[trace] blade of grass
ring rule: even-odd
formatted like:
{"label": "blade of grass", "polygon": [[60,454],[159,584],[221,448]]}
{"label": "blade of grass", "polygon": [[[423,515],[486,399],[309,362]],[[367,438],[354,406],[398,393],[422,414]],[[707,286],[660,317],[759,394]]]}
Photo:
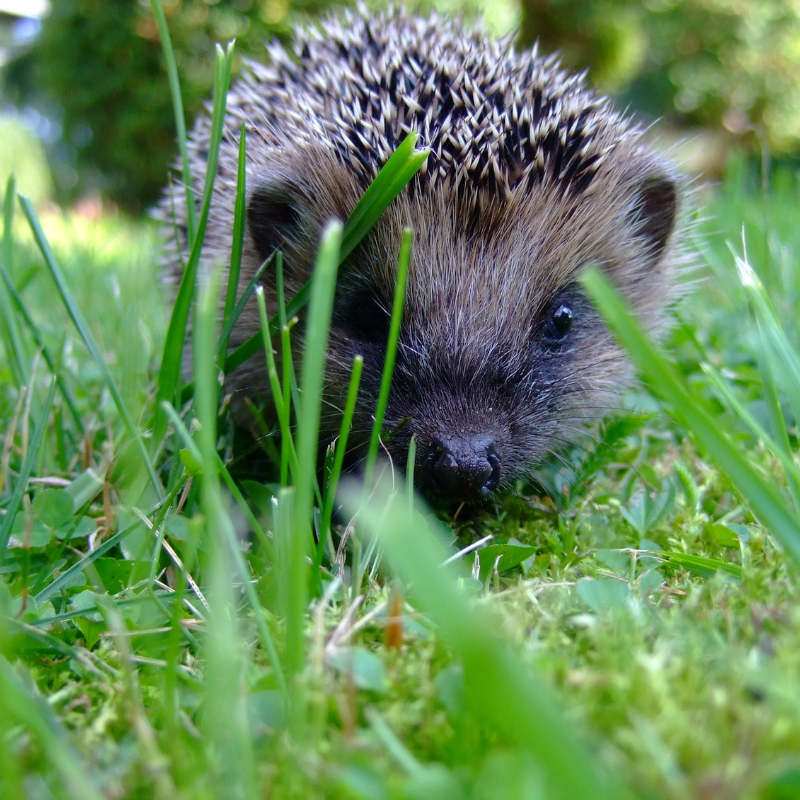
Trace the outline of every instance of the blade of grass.
{"label": "blade of grass", "polygon": [[[246,214],[246,129],[243,124],[240,134],[238,160],[237,191],[234,209],[234,219],[231,252],[231,257],[223,316],[223,329],[218,348],[218,357],[221,362],[227,352],[230,333],[232,327],[227,326],[231,319],[236,305],[239,279],[243,252]],[[263,269],[259,269],[257,274],[263,274]]]}
{"label": "blade of grass", "polygon": [[412,231],[407,228],[403,233],[398,263],[398,267],[388,340],[381,381],[367,457],[364,476],[365,488],[368,489],[372,479],[383,427],[383,422],[393,374],[405,300],[407,280],[411,256]]}
{"label": "blade of grass", "polygon": [[[144,524],[141,520],[138,520],[105,540],[67,569],[59,573],[57,577],[34,597],[35,602],[40,605],[71,584],[73,578],[102,556],[109,552],[137,530]],[[151,517],[155,512],[156,516],[153,522],[153,527],[159,527],[181,488],[182,484],[178,483],[167,496],[156,504],[146,516]]]}
{"label": "blade of grass", "polygon": [[743,578],[743,571],[741,566],[716,559],[712,559],[707,557],[667,551],[649,551],[644,551],[647,557],[656,556],[667,562],[681,567],[707,577],[719,571],[731,576],[740,580]]}
{"label": "blade of grass", "polygon": [[433,534],[422,531],[415,511],[409,505],[404,490],[392,494],[388,479],[376,484],[374,495],[366,504],[362,502],[363,491],[353,485],[343,496],[345,508],[350,515],[358,517],[370,534],[379,538],[388,560],[420,607],[430,614],[462,664],[464,675],[464,695],[467,706],[481,727],[493,730],[501,739],[533,758],[546,779],[547,797],[568,800],[621,800],[632,796],[615,778],[602,770],[558,708],[548,689],[496,633],[496,620],[485,610],[472,604],[459,579],[460,575],[455,564],[441,566],[449,554],[444,545],[447,533],[441,525],[431,522]]}
{"label": "blade of grass", "polygon": [[[800,520],[800,470],[795,463],[790,447],[779,446],[738,399],[721,375],[707,364],[701,364],[702,370],[712,382],[724,401],[745,423],[756,437],[760,439],[764,444],[780,461],[785,471],[795,506],[795,514]],[[786,444],[788,445],[788,431]]]}
{"label": "blade of grass", "polygon": [[[267,654],[273,667],[279,688],[288,704],[288,693],[285,679],[274,641],[264,618],[263,611],[254,587],[252,579],[233,531],[227,526],[223,526],[220,530],[223,535],[249,604],[256,620],[256,624],[262,646]],[[254,531],[265,541],[269,553],[272,548],[255,517],[215,450],[215,460],[216,466]],[[173,407],[166,409],[181,438],[199,464],[204,464],[203,456],[199,448]]]}
{"label": "blade of grass", "polygon": [[55,381],[52,381],[45,402],[35,422],[33,432],[14,490],[6,507],[2,526],[0,526],[0,564],[4,561],[11,532],[21,500],[27,489],[28,481],[39,454],[47,424],[56,386]]}
{"label": "blade of grass", "polygon": [[747,261],[746,258],[735,257],[738,273],[752,312],[758,325],[760,349],[759,359],[765,388],[766,401],[773,433],[779,444],[785,447],[786,453],[791,451],[775,383],[780,380],[796,419],[800,419],[800,358],[789,342],[780,324],[778,315],[761,281],[755,271]]}
{"label": "blade of grass", "polygon": [[407,498],[410,506],[413,507],[414,499],[414,477],[416,456],[417,444],[416,435],[413,435],[410,440],[406,468],[406,478]]}
{"label": "blade of grass", "polygon": [[[266,270],[272,262],[274,256],[262,263],[249,282],[234,308],[220,335],[220,341],[217,353],[218,363],[224,363],[225,374],[241,364],[229,367],[229,358],[225,357],[232,331],[246,304],[252,295]],[[186,403],[191,399],[194,393],[194,381],[190,381],[183,386],[181,392],[181,402]],[[256,334],[247,341],[259,342],[260,334]]]}
{"label": "blade of grass", "polygon": [[82,311],[73,297],[31,203],[27,197],[20,196],[20,202],[36,242],[58,290],[65,307],[98,370],[103,377],[126,432],[138,449],[149,478],[157,497],[162,499],[163,491],[140,433],[136,427],[108,366],[90,330]]}
{"label": "blade of grass", "polygon": [[301,389],[302,406],[298,423],[298,442],[297,446],[298,478],[296,485],[295,516],[298,525],[305,525],[305,520],[310,520],[317,460],[320,414],[327,347],[339,259],[339,249],[341,244],[342,226],[337,222],[331,222],[324,231],[316,261],[302,366]]}
{"label": "blade of grass", "polygon": [[[29,360],[26,354],[15,314],[13,313],[6,287],[0,282],[0,323],[5,334],[6,350],[18,390],[21,386],[28,385],[30,379],[28,367]],[[10,272],[13,268],[13,224],[16,189],[14,176],[10,175],[7,183],[3,206],[3,218],[4,224],[2,244],[2,267]]]}
{"label": "blade of grass", "polygon": [[420,135],[412,132],[405,138],[380,171],[347,220],[342,236],[341,261],[346,259],[369,231],[388,207],[424,164],[430,151],[426,149],[415,150]]}
{"label": "blade of grass", "polygon": [[225,350],[227,350],[227,346],[233,329],[241,314],[246,304],[253,294],[258,286],[264,274],[275,258],[275,254],[263,262],[255,273],[237,302],[228,320],[223,329],[220,339],[220,346],[218,350],[218,358],[225,354],[221,344],[225,343]]}
{"label": "blade of grass", "polygon": [[[291,533],[286,540],[288,589],[286,631],[286,673],[293,681],[292,725],[295,736],[300,740],[304,739],[305,723],[305,695],[301,683],[296,680],[305,663],[305,620],[309,590],[309,567],[307,559],[312,550],[312,519],[321,405],[327,347],[341,244],[342,226],[338,221],[331,221],[324,231],[317,256],[312,287],[301,374],[301,389],[302,405],[298,422],[297,460],[298,464],[293,501]],[[284,490],[281,494],[284,504],[290,501]]]}
{"label": "blade of grass", "polygon": [[325,501],[323,509],[317,564],[321,563],[321,554],[325,539],[330,535],[330,528],[334,504],[346,452],[349,435],[356,404],[364,360],[362,356],[355,356],[339,432],[335,448],[334,458],[328,483],[325,494]]}
{"label": "blade of grass", "polygon": [[36,345],[51,372],[55,377],[60,392],[66,404],[78,431],[83,433],[83,424],[71,392],[61,375],[56,363],[47,347],[44,343],[39,332],[38,327],[29,313],[3,265],[0,263],[0,276],[19,314],[22,318]]}
{"label": "blade of grass", "polygon": [[[199,298],[194,330],[194,370],[196,377],[196,405],[198,422],[198,449],[203,469],[201,477],[201,503],[204,515],[208,558],[205,572],[209,575],[209,599],[210,609],[205,640],[206,674],[205,712],[203,718],[206,733],[220,756],[213,771],[218,784],[218,795],[243,800],[255,796],[255,768],[248,726],[243,674],[246,661],[239,630],[237,609],[230,578],[231,541],[235,545],[236,535],[221,494],[217,470],[216,432],[218,392],[218,369],[215,358],[217,338],[215,327],[218,297],[218,274],[215,270],[202,288]],[[244,583],[249,586],[250,577],[245,568]]]}
{"label": "blade of grass", "polygon": [[298,462],[290,425],[290,410],[289,405],[285,403],[284,393],[281,385],[274,354],[267,315],[263,287],[258,287],[256,292],[261,324],[262,339],[267,365],[267,373],[271,391],[281,433],[281,486],[287,485],[289,467],[296,481],[298,474]]}
{"label": "blade of grass", "polygon": [[[294,404],[296,417],[299,416],[299,400],[293,366],[290,338],[290,329],[288,325],[282,329],[281,334],[282,363],[283,369],[282,383],[283,395],[282,402],[288,421],[293,392],[295,400]],[[287,482],[289,459],[289,449],[283,446],[282,440],[281,453],[281,485],[285,486]]]}
{"label": "blade of grass", "polygon": [[173,404],[177,398],[180,382],[186,333],[194,292],[195,283],[210,209],[217,168],[225,115],[227,95],[232,66],[233,48],[232,43],[225,52],[217,45],[214,86],[214,102],[202,207],[196,235],[192,242],[190,254],[178,288],[165,342],[157,385],[156,404],[153,425],[153,441],[158,444],[163,440],[168,420],[161,404],[165,400]]}
{"label": "blade of grass", "polygon": [[189,155],[188,155],[186,123],[176,61],[165,15],[160,0],[151,0],[151,5],[158,29],[162,45],[173,107],[179,150],[181,159],[187,214],[188,240],[191,245],[194,241],[197,228],[194,196]]}
{"label": "blade of grass", "polygon": [[103,796],[85,779],[91,772],[79,754],[69,743],[69,734],[48,704],[43,698],[31,696],[22,681],[7,660],[0,655],[0,703],[4,716],[27,729],[38,742],[41,754],[52,766],[61,781],[61,787],[73,800],[103,800]]}
{"label": "blade of grass", "polygon": [[[346,222],[342,236],[342,246],[340,250],[340,264],[347,258],[381,216],[424,164],[429,153],[427,149],[415,149],[419,136],[413,132],[403,141],[378,174]],[[261,346],[261,334],[254,334],[227,357],[224,370],[227,375],[257,353]],[[286,305],[286,317],[290,318],[298,314],[310,300],[310,279],[300,289]],[[282,328],[277,316],[270,320],[270,335],[275,336]]]}
{"label": "blade of grass", "polygon": [[788,510],[779,495],[760,475],[720,429],[713,417],[687,392],[671,365],[660,351],[650,342],[616,290],[599,270],[591,268],[582,275],[581,281],[611,330],[625,347],[634,363],[655,393],[667,403],[666,409],[679,423],[692,432],[711,457],[729,477],[760,520],[772,532],[794,559],[800,562],[800,523]]}

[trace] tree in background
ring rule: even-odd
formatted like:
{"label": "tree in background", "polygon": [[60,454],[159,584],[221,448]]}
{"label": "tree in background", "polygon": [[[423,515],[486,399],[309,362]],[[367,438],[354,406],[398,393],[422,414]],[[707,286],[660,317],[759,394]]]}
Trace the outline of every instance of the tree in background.
{"label": "tree in background", "polygon": [[[679,125],[708,126],[757,147],[755,132],[777,153],[795,153],[800,147],[800,8],[793,0],[465,0],[417,0],[417,8],[459,9],[468,16],[481,11],[499,31],[514,23],[518,1],[522,3],[521,45],[539,39],[543,51],[561,50],[566,66],[590,70],[590,81],[648,117],[668,117]],[[158,196],[175,153],[173,116],[158,35],[149,0],[51,0],[52,10],[34,47],[6,70],[5,100],[18,105],[35,105],[61,124],[62,134],[49,153],[60,200],[70,200],[94,190],[128,210],[139,211],[151,205]],[[238,53],[262,58],[264,40],[276,36],[288,41],[294,22],[328,8],[332,0],[163,0],[178,60],[187,116],[190,123],[211,90],[214,43],[236,37]]]}
{"label": "tree in background", "polygon": [[[63,135],[51,150],[51,161],[61,200],[69,200],[96,190],[128,211],[140,211],[154,202],[164,184],[168,166],[176,154],[173,114],[157,27],[147,0],[51,0],[52,9],[33,48],[6,71],[6,95],[19,104],[37,104],[48,115],[58,117]],[[191,121],[210,91],[213,79],[214,43],[236,38],[239,53],[261,56],[264,40],[276,35],[287,37],[292,16],[317,10],[318,0],[164,0],[178,63],[187,117]]]}
{"label": "tree in background", "polygon": [[671,117],[681,124],[699,125],[748,136],[753,145],[752,130],[761,133],[775,151],[789,153],[799,150],[800,139],[800,5],[790,0],[565,0],[522,0],[521,41],[528,44],[538,39],[545,50],[561,49],[565,65],[580,69],[589,68],[592,82],[630,102],[633,107],[650,115]]}

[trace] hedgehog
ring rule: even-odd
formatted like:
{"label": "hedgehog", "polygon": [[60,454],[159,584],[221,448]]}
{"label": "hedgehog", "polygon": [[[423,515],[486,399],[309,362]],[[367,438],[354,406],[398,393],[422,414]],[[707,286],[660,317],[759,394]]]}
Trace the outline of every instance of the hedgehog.
{"label": "hedgehog", "polygon": [[[351,438],[355,470],[372,426],[386,348],[401,238],[406,227],[413,229],[414,241],[394,375],[386,411],[386,451],[395,464],[405,464],[412,436],[416,442],[415,482],[430,499],[444,503],[477,502],[535,470],[547,456],[579,438],[589,422],[603,417],[615,404],[631,372],[622,353],[583,292],[577,278],[584,267],[595,264],[610,278],[648,329],[660,330],[681,252],[678,229],[683,183],[672,162],[645,143],[643,128],[586,85],[585,76],[565,72],[556,56],[515,50],[512,38],[491,38],[479,22],[468,26],[436,15],[421,17],[397,9],[374,15],[362,7],[296,31],[293,54],[278,43],[268,44],[265,63],[248,61],[228,94],[224,133],[204,249],[206,262],[229,262],[236,190],[239,130],[246,127],[246,229],[241,286],[277,249],[283,253],[288,297],[309,279],[322,230],[333,217],[345,221],[368,186],[404,138],[414,131],[430,153],[424,165],[339,270],[327,356],[322,437],[328,444],[336,434],[355,356],[364,357],[363,374]],[[264,358],[254,358],[226,378],[238,419],[246,424],[245,398],[269,397]],[[163,200],[162,208],[178,238],[173,247],[173,270],[180,269],[186,213],[180,190]],[[204,174],[211,120],[200,117],[188,143],[195,175]],[[248,303],[230,340],[233,349],[260,329],[257,306]],[[262,280],[270,311],[276,311],[275,282],[269,269]]]}

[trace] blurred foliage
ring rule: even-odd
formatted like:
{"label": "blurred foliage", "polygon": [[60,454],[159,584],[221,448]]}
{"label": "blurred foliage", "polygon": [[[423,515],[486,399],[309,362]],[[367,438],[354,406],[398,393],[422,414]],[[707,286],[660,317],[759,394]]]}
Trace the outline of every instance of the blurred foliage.
{"label": "blurred foliage", "polygon": [[565,65],[581,69],[589,68],[591,81],[605,90],[619,94],[635,108],[654,116],[672,116],[678,123],[727,129],[732,135],[754,137],[752,132],[762,133],[775,151],[792,152],[800,145],[800,5],[792,0],[638,0],[522,0],[523,14],[521,41],[528,44],[538,38],[544,50],[561,49]]}
{"label": "blurred foliage", "polygon": [[[5,95],[15,103],[38,106],[47,115],[61,120],[62,137],[49,152],[62,201],[97,190],[127,210],[137,211],[155,201],[164,183],[168,166],[176,154],[173,113],[158,35],[149,0],[52,0],[52,9],[33,48],[7,69]],[[163,0],[178,63],[187,117],[191,121],[210,91],[213,77],[214,45],[236,37],[239,54],[261,56],[264,40],[276,35],[287,37],[293,17],[319,9],[319,0]]]}
{"label": "blurred foliage", "polygon": [[[543,51],[561,50],[565,66],[589,70],[591,82],[648,117],[664,117],[678,125],[704,126],[756,147],[767,141],[774,153],[792,153],[800,148],[800,6],[792,0],[522,0],[521,45],[539,39]],[[52,9],[32,50],[5,69],[4,101],[37,108],[46,119],[55,121],[62,135],[50,137],[49,154],[59,198],[67,201],[97,191],[128,210],[139,211],[156,200],[175,152],[173,118],[161,50],[149,0],[52,0]],[[214,43],[237,37],[238,54],[261,58],[264,40],[277,36],[288,41],[294,23],[332,6],[330,0],[164,0],[179,66],[187,116],[190,123],[211,90]],[[501,33],[517,24],[518,0],[419,0],[416,8],[485,15],[491,28]],[[368,0],[369,7],[381,6],[384,0]]]}
{"label": "blurred foliage", "polygon": [[5,186],[12,173],[15,175],[18,191],[27,196],[36,204],[50,197],[52,189],[52,181],[43,147],[39,140],[18,121],[10,118],[0,117],[0,173],[0,185]]}

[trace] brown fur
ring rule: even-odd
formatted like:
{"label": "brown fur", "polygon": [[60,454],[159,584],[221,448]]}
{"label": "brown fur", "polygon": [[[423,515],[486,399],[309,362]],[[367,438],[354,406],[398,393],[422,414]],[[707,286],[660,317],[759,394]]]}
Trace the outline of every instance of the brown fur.
{"label": "brown fur", "polygon": [[[671,165],[643,143],[639,130],[550,59],[513,51],[509,41],[494,42],[477,29],[465,32],[436,17],[423,20],[394,12],[370,19],[362,8],[358,13],[323,24],[322,35],[300,31],[295,60],[273,45],[270,66],[248,64],[248,75],[232,89],[204,254],[208,262],[227,263],[233,226],[238,130],[245,123],[248,131],[247,182],[250,226],[246,235],[241,287],[277,243],[284,253],[289,295],[309,277],[320,232],[329,218],[346,219],[373,177],[408,130],[417,130],[432,152],[425,166],[342,267],[328,355],[326,401],[341,408],[355,354],[365,355],[365,367],[354,437],[362,440],[370,426],[382,367],[381,310],[391,308],[401,234],[405,225],[414,229],[413,257],[387,426],[407,420],[390,443],[391,454],[402,463],[412,434],[421,442],[420,473],[432,494],[437,481],[423,478],[448,438],[488,437],[499,454],[503,481],[523,474],[548,451],[575,437],[584,420],[603,416],[628,374],[621,353],[573,282],[588,263],[600,264],[648,326],[657,327],[679,253],[673,232],[678,215],[679,182]],[[262,359],[255,358],[227,379],[234,396],[264,397],[268,388]],[[575,320],[569,335],[555,346],[545,337],[552,304],[564,290]],[[247,306],[231,341],[235,347],[260,327],[255,302]],[[190,142],[197,175],[209,137],[209,119],[200,119]],[[165,212],[176,206],[179,225],[186,219],[180,190],[162,204]],[[274,311],[274,283],[268,278],[264,288]],[[365,293],[377,296],[377,307],[365,308]],[[333,415],[325,429],[332,435],[338,423]]]}

